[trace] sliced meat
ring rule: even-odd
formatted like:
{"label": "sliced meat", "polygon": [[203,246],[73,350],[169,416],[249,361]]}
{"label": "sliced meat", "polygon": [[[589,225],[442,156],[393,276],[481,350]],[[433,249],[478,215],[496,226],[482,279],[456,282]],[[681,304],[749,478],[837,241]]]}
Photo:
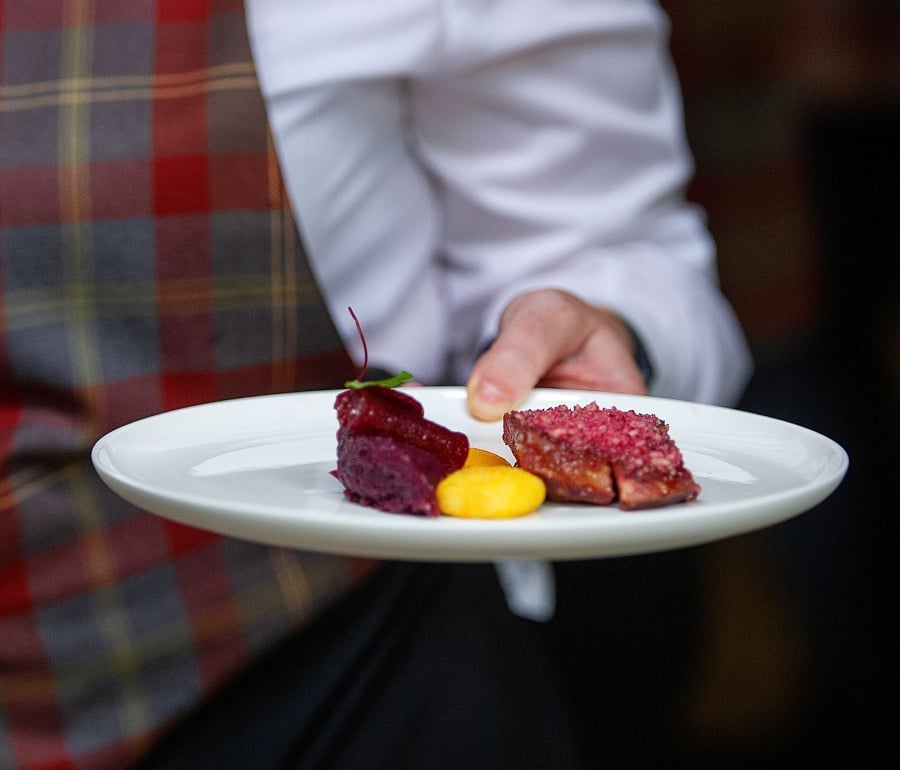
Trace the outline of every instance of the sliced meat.
{"label": "sliced meat", "polygon": [[548,488],[548,498],[557,501],[586,502],[605,504],[617,500],[620,508],[627,510],[657,507],[696,498],[700,490],[683,461],[682,455],[669,435],[667,424],[654,415],[601,407],[593,404],[570,407],[563,405],[540,410],[517,410],[505,414],[503,438],[520,466],[542,477]]}

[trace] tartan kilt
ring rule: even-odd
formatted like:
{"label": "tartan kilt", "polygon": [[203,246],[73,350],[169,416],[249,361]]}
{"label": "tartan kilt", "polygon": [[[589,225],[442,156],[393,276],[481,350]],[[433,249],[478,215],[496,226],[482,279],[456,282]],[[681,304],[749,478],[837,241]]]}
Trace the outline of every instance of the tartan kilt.
{"label": "tartan kilt", "polygon": [[335,387],[355,373],[322,301],[285,191],[250,52],[241,2],[165,0],[153,3],[41,3],[7,0],[0,10],[0,667],[0,767],[114,768],[123,766],[239,669],[370,575],[374,562],[272,549],[219,537],[171,523],[136,509],[107,491],[89,464],[89,448],[106,431],[143,416],[200,402],[301,389]]}

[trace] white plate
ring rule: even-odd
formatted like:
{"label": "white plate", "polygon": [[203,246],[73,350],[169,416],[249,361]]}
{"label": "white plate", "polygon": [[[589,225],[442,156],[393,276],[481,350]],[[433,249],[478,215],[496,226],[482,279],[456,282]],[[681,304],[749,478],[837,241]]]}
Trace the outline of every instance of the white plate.
{"label": "white plate", "polygon": [[[525,408],[596,401],[601,405],[654,413],[669,423],[672,434],[703,491],[695,502],[641,512],[623,512],[614,507],[547,503],[531,516],[502,521],[426,518],[382,512],[345,501],[340,483],[329,474],[334,469],[337,425],[333,404],[337,391],[320,391],[224,401],[164,413],[129,424],[106,435],[93,448],[93,463],[104,481],[122,497],[143,508],[182,523],[249,540],[301,549],[387,558],[452,561],[489,561],[514,558],[569,559],[635,554],[703,543],[768,526],[808,510],[833,492],[849,467],[846,452],[830,439],[799,426],[745,412],[664,399],[557,390],[536,390]],[[475,421],[466,411],[463,388],[414,388],[406,391],[423,402],[426,417],[467,434],[472,445],[512,457],[501,440],[501,424]]]}

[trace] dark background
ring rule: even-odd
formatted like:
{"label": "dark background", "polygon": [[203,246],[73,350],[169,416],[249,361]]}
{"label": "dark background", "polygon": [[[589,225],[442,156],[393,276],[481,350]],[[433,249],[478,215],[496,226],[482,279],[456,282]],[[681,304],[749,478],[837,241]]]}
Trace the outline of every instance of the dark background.
{"label": "dark background", "polygon": [[804,425],[834,438],[848,450],[852,465],[843,486],[821,506],[785,524],[699,549],[703,572],[702,628],[677,720],[684,764],[692,768],[891,767],[897,760],[898,689],[897,583],[900,390],[900,4],[893,0],[718,0],[663,0],[672,22],[672,51],[683,87],[688,133],[698,169],[689,197],[707,210],[709,226],[718,244],[722,284],[748,334],[758,367],[741,407]]}

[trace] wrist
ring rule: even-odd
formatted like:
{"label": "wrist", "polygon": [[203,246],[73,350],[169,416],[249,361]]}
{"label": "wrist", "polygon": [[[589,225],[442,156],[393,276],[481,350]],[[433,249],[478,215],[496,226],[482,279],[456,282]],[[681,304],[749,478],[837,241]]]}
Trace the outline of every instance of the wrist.
{"label": "wrist", "polygon": [[652,383],[654,372],[653,366],[646,348],[641,338],[630,325],[625,324],[632,341],[632,353],[634,361],[648,389]]}

